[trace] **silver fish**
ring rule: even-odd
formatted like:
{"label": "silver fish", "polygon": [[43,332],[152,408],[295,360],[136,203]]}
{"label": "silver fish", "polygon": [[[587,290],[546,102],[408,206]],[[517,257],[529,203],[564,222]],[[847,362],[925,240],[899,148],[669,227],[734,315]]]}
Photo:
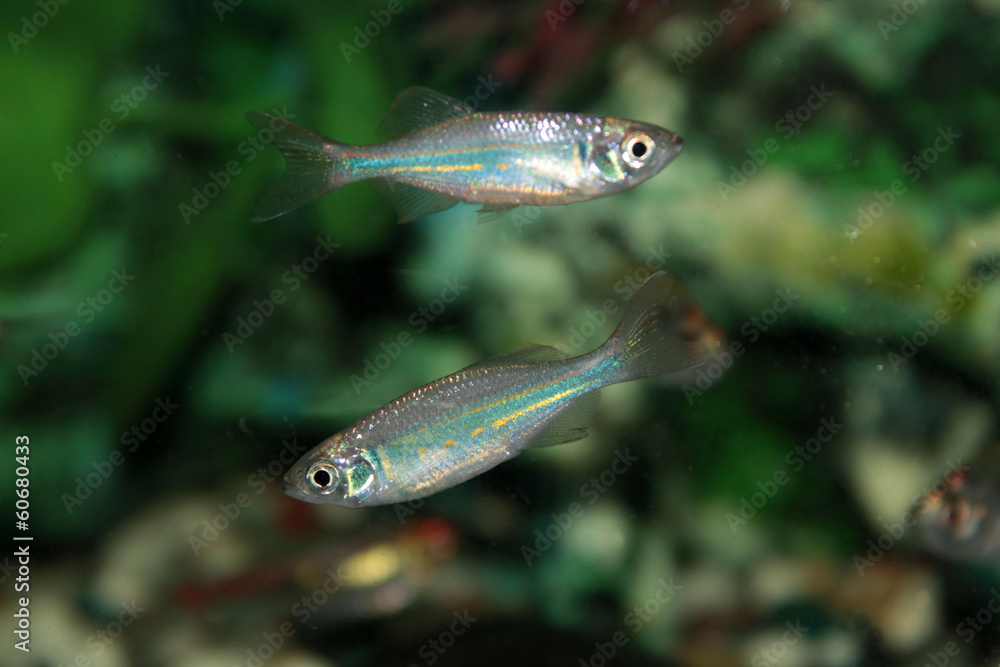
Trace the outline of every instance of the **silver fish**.
{"label": "silver fish", "polygon": [[618,328],[602,346],[590,353],[572,359],[550,347],[532,345],[488,359],[404,395],[327,440],[302,457],[288,472],[281,487],[286,494],[308,502],[354,508],[394,503],[424,497],[474,477],[530,447],[543,447],[578,440],[588,435],[587,426],[597,404],[598,390],[606,385],[659,376],[685,379],[691,370],[705,362],[722,337],[716,327],[709,325],[698,307],[679,296],[672,279],[660,271],[645,281],[630,303]]}
{"label": "silver fish", "polygon": [[336,142],[282,119],[253,111],[246,116],[255,127],[275,132],[274,142],[286,158],[286,170],[272,190],[259,201],[252,219],[257,222],[277,217],[344,185],[368,179],[389,198],[403,223],[451,207],[460,202],[482,204],[480,222],[492,219],[519,205],[547,206],[574,203],[614,194],[638,185],[658,173],[680,153],[684,141],[675,133],[648,123],[573,113],[477,112],[462,102],[424,88],[412,87],[401,93],[380,123],[378,133],[389,141],[360,147]]}

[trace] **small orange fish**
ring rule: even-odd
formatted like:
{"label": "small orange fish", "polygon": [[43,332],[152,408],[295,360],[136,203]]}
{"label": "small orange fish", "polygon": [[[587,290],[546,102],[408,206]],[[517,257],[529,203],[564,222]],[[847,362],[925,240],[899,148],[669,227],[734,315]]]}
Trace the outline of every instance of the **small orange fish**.
{"label": "small orange fish", "polygon": [[921,501],[915,514],[923,541],[928,550],[949,558],[974,560],[985,559],[1000,559],[1000,482],[996,473],[997,455],[993,453],[972,462],[968,466],[956,465],[947,476],[941,488],[932,489]]}

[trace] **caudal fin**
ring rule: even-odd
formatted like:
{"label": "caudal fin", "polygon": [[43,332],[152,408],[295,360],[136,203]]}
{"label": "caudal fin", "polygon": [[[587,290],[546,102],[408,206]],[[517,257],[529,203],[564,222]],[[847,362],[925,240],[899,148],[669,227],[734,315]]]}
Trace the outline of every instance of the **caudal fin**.
{"label": "caudal fin", "polygon": [[710,359],[712,351],[721,347],[723,336],[721,329],[710,322],[701,308],[687,296],[675,279],[661,271],[650,276],[643,284],[627,307],[622,322],[598,353],[605,355],[614,373],[614,382],[623,382],[645,378],[677,375],[682,379],[691,371]]}
{"label": "caudal fin", "polygon": [[266,129],[274,134],[273,143],[278,147],[285,159],[286,164],[285,171],[279,179],[255,204],[252,221],[260,222],[274,218],[289,212],[345,184],[350,180],[341,165],[345,145],[326,138],[277,116],[258,112],[249,112],[245,116],[251,124],[262,130]]}

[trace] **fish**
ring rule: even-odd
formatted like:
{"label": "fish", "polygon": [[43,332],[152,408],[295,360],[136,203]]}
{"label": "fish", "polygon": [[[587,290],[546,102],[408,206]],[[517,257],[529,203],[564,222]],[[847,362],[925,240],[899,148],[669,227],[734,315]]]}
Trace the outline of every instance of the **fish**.
{"label": "fish", "polygon": [[548,206],[575,203],[619,193],[650,179],[675,159],[682,149],[683,139],[676,133],[649,123],[576,113],[478,112],[463,102],[423,87],[411,87],[400,93],[379,124],[376,132],[387,141],[363,146],[339,143],[281,118],[258,111],[245,114],[251,125],[274,134],[273,142],[284,156],[286,167],[280,179],[257,202],[251,220],[260,222],[278,217],[349,183],[368,179],[393,205],[402,224],[462,203],[481,204],[478,222],[488,222],[521,205]]}
{"label": "fish", "polygon": [[485,360],[405,394],[317,445],[288,469],[280,488],[288,495],[306,502],[352,508],[368,507],[420,499],[466,481],[519,454],[523,450],[577,441],[587,436],[590,420],[598,404],[600,387],[658,376],[677,383],[687,380],[693,370],[710,359],[723,338],[721,332],[681,289],[674,278],[661,271],[652,274],[635,293],[619,324],[607,341],[590,353],[571,358],[552,347],[530,344]]}
{"label": "fish", "polygon": [[[176,584],[171,595],[174,604],[202,617],[210,616],[216,621],[233,615],[245,619],[261,616],[269,619],[275,614],[301,617],[308,613],[313,622],[328,625],[387,615],[426,596],[429,573],[452,564],[459,551],[457,530],[450,522],[439,517],[430,517],[387,531],[382,527],[369,526],[341,539],[332,548],[327,544],[315,547],[296,541],[279,540],[281,531],[268,532],[268,536],[284,544],[276,554],[271,548],[261,561],[231,565],[237,570],[227,576],[214,572],[183,580]],[[298,601],[309,598],[320,589],[331,598],[321,603],[322,612],[315,615],[316,607]]]}
{"label": "fish", "polygon": [[998,454],[995,450],[985,456],[978,457],[967,466],[959,466],[948,474],[942,483],[929,490],[918,503],[915,518],[923,545],[926,550],[949,559],[975,561],[1000,559],[1000,470]]}

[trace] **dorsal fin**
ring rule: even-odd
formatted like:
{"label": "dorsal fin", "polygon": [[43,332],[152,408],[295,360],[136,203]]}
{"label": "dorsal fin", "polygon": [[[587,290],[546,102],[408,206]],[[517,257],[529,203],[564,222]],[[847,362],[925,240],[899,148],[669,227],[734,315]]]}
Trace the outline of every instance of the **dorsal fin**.
{"label": "dorsal fin", "polygon": [[399,94],[382,119],[376,130],[378,135],[387,139],[394,139],[449,120],[466,116],[474,112],[472,108],[458,100],[423,87],[409,87]]}
{"label": "dorsal fin", "polygon": [[570,356],[555,348],[538,344],[527,344],[499,354],[468,366],[466,370],[488,368],[518,364],[541,363],[567,359]]}
{"label": "dorsal fin", "polygon": [[595,390],[582,396],[563,409],[558,415],[527,444],[527,448],[542,448],[575,441],[583,438],[589,435],[589,427],[600,400],[600,392]]}

